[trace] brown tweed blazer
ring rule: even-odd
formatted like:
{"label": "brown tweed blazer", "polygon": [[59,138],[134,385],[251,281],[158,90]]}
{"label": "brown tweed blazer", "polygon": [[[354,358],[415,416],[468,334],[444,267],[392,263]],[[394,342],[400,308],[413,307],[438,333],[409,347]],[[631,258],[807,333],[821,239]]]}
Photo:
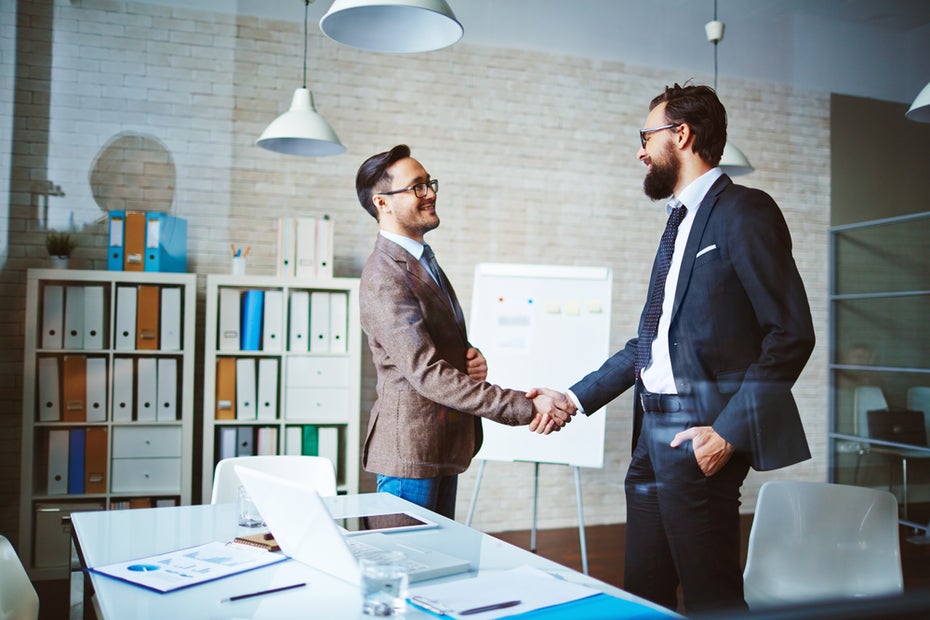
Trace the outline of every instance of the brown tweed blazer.
{"label": "brown tweed blazer", "polygon": [[[446,297],[422,264],[399,245],[379,235],[373,252],[363,268],[360,287],[360,321],[368,339],[377,373],[377,399],[372,409],[367,433],[362,452],[362,465],[367,471],[397,477],[424,478],[458,474],[466,470],[483,441],[479,415],[509,425],[529,424],[534,414],[531,400],[522,392],[472,380],[466,373],[466,351],[469,347],[464,322],[458,321]],[[451,285],[445,278],[454,303],[459,304]]]}

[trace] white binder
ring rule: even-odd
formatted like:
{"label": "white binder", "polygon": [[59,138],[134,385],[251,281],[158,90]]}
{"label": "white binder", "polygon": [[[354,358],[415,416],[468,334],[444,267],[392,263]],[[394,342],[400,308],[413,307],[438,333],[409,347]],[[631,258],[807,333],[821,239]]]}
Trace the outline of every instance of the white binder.
{"label": "white binder", "polygon": [[84,286],[66,286],[65,309],[64,334],[64,349],[84,349]]}
{"label": "white binder", "polygon": [[39,357],[38,362],[38,415],[39,421],[57,421],[61,420],[59,380],[59,359],[55,357]]}
{"label": "white binder", "polygon": [[181,351],[181,287],[162,287],[160,305],[160,349],[164,351]]}
{"label": "white binder", "polygon": [[107,400],[107,359],[102,357],[86,357],[86,422],[106,422]]}
{"label": "white binder", "polygon": [[348,323],[348,295],[344,292],[332,292],[330,295],[330,352],[335,353],[348,353],[347,335]]}
{"label": "white binder", "polygon": [[263,351],[278,352],[282,350],[284,337],[283,326],[283,290],[266,290],[264,294],[264,302],[262,328],[262,342],[261,347]]}
{"label": "white binder", "polygon": [[333,463],[335,468],[338,470],[339,458],[339,427],[331,426],[320,426],[318,432],[318,456],[329,458]]}
{"label": "white binder", "polygon": [[257,416],[256,403],[256,368],[255,359],[251,358],[241,358],[236,360],[236,418],[242,420],[255,420]]}
{"label": "white binder", "polygon": [[323,291],[313,291],[310,296],[310,352],[315,353],[328,353],[330,350],[330,293]]}
{"label": "white binder", "polygon": [[285,454],[290,455],[302,455],[302,426],[287,426],[285,432]]}
{"label": "white binder", "polygon": [[293,352],[309,352],[309,323],[310,295],[308,291],[291,291],[290,296],[289,329],[289,340],[288,349]]}
{"label": "white binder", "polygon": [[157,364],[157,405],[156,420],[161,421],[174,421],[178,420],[177,399],[177,366],[178,360],[174,358],[159,358]]}
{"label": "white binder", "polygon": [[333,222],[328,215],[317,221],[315,250],[316,254],[315,265],[315,276],[319,278],[333,278],[333,239],[334,235]]}
{"label": "white binder", "polygon": [[218,450],[218,460],[235,457],[237,454],[236,448],[237,438],[237,428],[230,426],[219,427]]}
{"label": "white binder", "polygon": [[83,331],[84,349],[91,350],[100,350],[104,348],[104,339],[105,295],[103,286],[89,285],[84,288],[84,305],[83,314],[84,320]]}
{"label": "white binder", "polygon": [[42,329],[41,348],[46,349],[61,349],[63,345],[64,313],[64,288],[59,285],[48,285],[44,287],[43,296]]}
{"label": "white binder", "polygon": [[49,495],[67,494],[70,431],[66,429],[50,429],[48,437],[48,463],[47,490]]}
{"label": "white binder", "polygon": [[254,437],[254,427],[250,426],[238,426],[236,429],[236,437],[237,441],[236,446],[236,456],[255,456]]}
{"label": "white binder", "polygon": [[240,349],[240,314],[241,290],[233,288],[219,288],[219,349],[223,351],[234,351]]}
{"label": "white binder", "polygon": [[134,350],[136,341],[137,288],[128,286],[117,287],[117,295],[115,329],[115,349],[120,350]]}
{"label": "white binder", "polygon": [[296,255],[295,251],[296,239],[296,222],[293,218],[281,217],[278,221],[277,275],[289,278],[295,276],[295,269]]}
{"label": "white binder", "polygon": [[133,418],[134,374],[133,358],[127,358],[115,357],[113,361],[113,397],[112,406],[114,422],[130,422]]}
{"label": "white binder", "polygon": [[261,359],[258,363],[257,411],[257,418],[261,420],[273,420],[277,418],[278,384],[278,359]]}
{"label": "white binder", "polygon": [[157,406],[157,358],[137,358],[137,386],[136,419],[140,421],[154,421],[158,418],[156,414]]}
{"label": "white binder", "polygon": [[316,219],[302,217],[296,219],[296,245],[295,276],[298,278],[311,278],[315,277],[316,273],[315,265],[316,261],[316,252],[315,248],[317,232],[316,231]]}
{"label": "white binder", "polygon": [[277,449],[277,435],[278,431],[277,427],[259,427],[257,430],[257,455],[274,455],[278,454]]}

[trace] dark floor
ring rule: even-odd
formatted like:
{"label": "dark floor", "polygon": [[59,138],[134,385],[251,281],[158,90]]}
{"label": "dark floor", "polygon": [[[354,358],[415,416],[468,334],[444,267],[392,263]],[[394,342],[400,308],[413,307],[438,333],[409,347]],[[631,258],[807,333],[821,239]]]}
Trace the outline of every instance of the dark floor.
{"label": "dark floor", "polygon": [[[617,587],[623,587],[623,567],[625,524],[585,527],[589,575]],[[930,544],[915,544],[906,540],[915,534],[914,530],[902,527],[900,533],[902,569],[906,593],[930,593]],[[578,571],[582,570],[578,528],[553,529],[537,531],[536,552],[540,555]],[[495,533],[493,536],[525,549],[530,549],[531,534],[529,530]],[[745,565],[748,537],[752,522],[752,515],[744,515],[741,524],[742,543],[741,548],[742,561]],[[926,617],[930,618],[930,610]]]}

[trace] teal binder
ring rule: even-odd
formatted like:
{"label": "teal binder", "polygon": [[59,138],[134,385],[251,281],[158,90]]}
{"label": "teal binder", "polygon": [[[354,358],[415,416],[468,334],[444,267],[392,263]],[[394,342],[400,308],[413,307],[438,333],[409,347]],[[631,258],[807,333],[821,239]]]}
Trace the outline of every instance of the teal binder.
{"label": "teal binder", "polygon": [[241,297],[241,304],[240,349],[244,351],[255,351],[260,350],[261,342],[263,310],[264,292],[260,290],[244,290]]}

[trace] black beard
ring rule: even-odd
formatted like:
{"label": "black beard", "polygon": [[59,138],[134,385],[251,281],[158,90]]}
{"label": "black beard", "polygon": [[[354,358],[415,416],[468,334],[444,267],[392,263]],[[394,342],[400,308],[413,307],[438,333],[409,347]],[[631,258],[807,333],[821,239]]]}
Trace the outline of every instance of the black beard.
{"label": "black beard", "polygon": [[679,176],[680,163],[671,149],[665,149],[663,161],[653,160],[651,169],[646,175],[643,182],[644,193],[653,200],[659,200],[672,195]]}

